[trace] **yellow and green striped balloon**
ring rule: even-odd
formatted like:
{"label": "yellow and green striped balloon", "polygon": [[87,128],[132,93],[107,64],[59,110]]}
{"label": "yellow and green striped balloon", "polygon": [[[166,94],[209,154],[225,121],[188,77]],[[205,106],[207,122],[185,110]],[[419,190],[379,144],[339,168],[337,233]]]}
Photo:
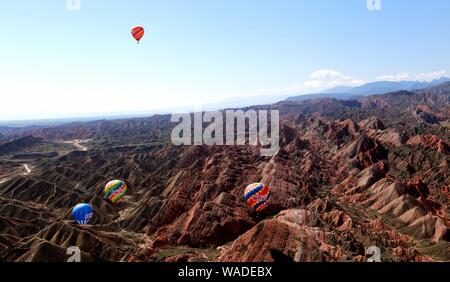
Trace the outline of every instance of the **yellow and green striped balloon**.
{"label": "yellow and green striped balloon", "polygon": [[120,201],[127,191],[127,186],[125,182],[121,180],[112,180],[106,184],[104,191],[105,192],[105,196],[113,203],[117,203]]}

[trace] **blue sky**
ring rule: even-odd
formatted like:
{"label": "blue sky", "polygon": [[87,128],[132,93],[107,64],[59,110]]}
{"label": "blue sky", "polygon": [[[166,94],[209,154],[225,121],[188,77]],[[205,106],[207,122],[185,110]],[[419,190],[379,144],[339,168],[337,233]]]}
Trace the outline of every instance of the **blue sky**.
{"label": "blue sky", "polygon": [[[225,105],[231,102],[276,100],[290,95],[314,92],[337,85],[355,85],[383,79],[429,80],[448,74],[450,58],[450,0],[381,0],[381,11],[368,11],[366,0],[278,0],[182,0],[176,1],[126,0],[81,0],[81,11],[68,11],[65,0],[1,0],[0,17],[0,93],[2,108],[0,120],[65,117],[195,108]],[[129,28],[141,24],[147,31],[139,46],[131,37]]]}

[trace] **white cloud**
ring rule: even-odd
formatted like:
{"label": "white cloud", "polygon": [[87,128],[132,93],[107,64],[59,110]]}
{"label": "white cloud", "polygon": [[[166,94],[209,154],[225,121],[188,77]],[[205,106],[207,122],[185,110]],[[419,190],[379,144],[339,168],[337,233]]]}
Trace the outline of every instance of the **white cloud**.
{"label": "white cloud", "polygon": [[401,73],[393,75],[383,75],[376,78],[377,80],[388,81],[395,81],[410,80],[411,78],[411,76],[409,72],[405,72]]}
{"label": "white cloud", "polygon": [[382,81],[403,81],[407,80],[418,81],[430,81],[444,77],[448,77],[449,73],[444,70],[440,70],[442,71],[438,71],[427,73],[423,73],[413,74],[408,72],[404,72],[392,75],[383,75],[376,78],[377,80]]}
{"label": "white cloud", "polygon": [[438,71],[429,73],[420,73],[416,75],[416,79],[420,81],[430,81],[444,77],[449,77],[449,73],[447,71],[443,70],[440,70],[442,71]]}
{"label": "white cloud", "polygon": [[334,87],[339,86],[357,86],[365,83],[365,81],[353,78],[353,76],[345,75],[338,71],[330,69],[323,69],[312,72],[309,76],[311,80],[306,81],[304,84],[305,88],[310,89],[325,89]]}

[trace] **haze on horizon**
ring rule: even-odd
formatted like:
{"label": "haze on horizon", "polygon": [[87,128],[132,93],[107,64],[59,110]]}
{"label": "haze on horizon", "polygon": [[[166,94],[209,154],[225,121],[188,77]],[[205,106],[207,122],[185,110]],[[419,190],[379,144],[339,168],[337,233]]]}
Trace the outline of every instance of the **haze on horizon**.
{"label": "haze on horizon", "polygon": [[[0,47],[0,83],[1,103],[0,120],[42,119],[161,112],[179,109],[217,108],[235,103],[258,103],[273,102],[293,95],[306,94],[341,85],[354,86],[381,80],[409,80],[428,81],[449,75],[450,43],[449,16],[450,2],[446,0],[383,0],[380,12],[367,10],[366,0],[280,1],[237,0],[223,1],[192,0],[164,1],[133,0],[127,1],[81,0],[81,11],[71,11],[66,8],[66,0],[47,0],[41,1],[11,0],[2,2],[0,13],[0,33],[3,37]],[[138,46],[131,36],[130,27],[141,24],[146,30],[145,36]]]}

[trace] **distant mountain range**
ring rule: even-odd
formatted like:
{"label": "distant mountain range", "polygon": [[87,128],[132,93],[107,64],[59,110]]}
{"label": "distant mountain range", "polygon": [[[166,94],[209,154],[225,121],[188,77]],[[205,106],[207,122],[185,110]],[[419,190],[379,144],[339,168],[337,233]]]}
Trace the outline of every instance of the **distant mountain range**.
{"label": "distant mountain range", "polygon": [[424,89],[436,86],[446,82],[450,81],[450,78],[442,77],[442,78],[434,80],[430,82],[408,81],[381,81],[369,83],[361,86],[356,87],[340,86],[323,91],[323,92],[290,97],[285,100],[290,101],[301,101],[310,99],[327,97],[346,100],[361,96],[368,96],[377,94],[381,94],[403,90],[407,90],[408,91]]}

